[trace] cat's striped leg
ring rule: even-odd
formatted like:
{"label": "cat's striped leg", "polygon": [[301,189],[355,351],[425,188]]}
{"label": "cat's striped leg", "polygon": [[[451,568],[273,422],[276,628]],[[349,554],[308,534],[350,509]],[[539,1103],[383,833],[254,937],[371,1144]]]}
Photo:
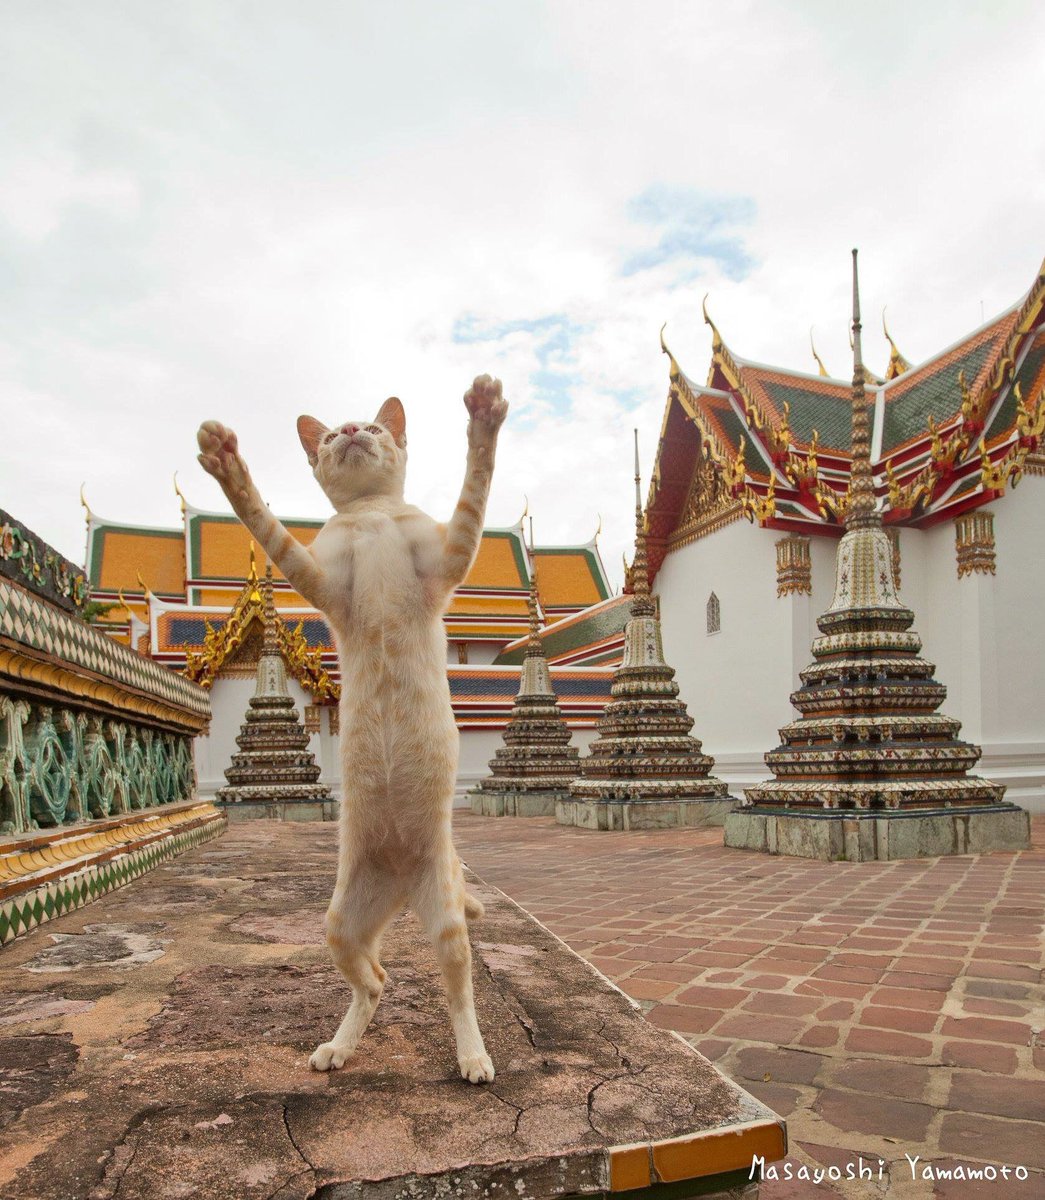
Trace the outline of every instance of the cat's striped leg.
{"label": "cat's striped leg", "polygon": [[451,1021],[457,1047],[458,1061],[462,1077],[472,1083],[491,1082],[495,1076],[494,1066],[486,1050],[476,1017],[474,1003],[471,950],[466,923],[466,895],[459,861],[453,853],[429,865],[419,882],[411,899],[412,907],[434,947],[442,972],[448,996]]}
{"label": "cat's striped leg", "polygon": [[403,906],[404,900],[399,882],[376,871],[363,869],[349,879],[347,886],[336,888],[326,919],[327,940],[334,962],[353,990],[352,1000],[345,1016],[331,1040],[318,1046],[309,1059],[311,1068],[321,1071],[340,1068],[352,1054],[375,1012],[382,993],[386,975],[378,959],[381,936],[388,923]]}
{"label": "cat's striped leg", "polygon": [[322,607],[322,573],[309,551],[297,541],[272,513],[257,491],[245,462],[239,452],[237,435],[218,421],[206,421],[200,427],[197,436],[200,449],[199,462],[207,472],[216,478],[237,515],[266,553],[300,594],[315,607]]}
{"label": "cat's striped leg", "polygon": [[444,580],[454,587],[465,578],[480,544],[487,501],[491,485],[498,431],[507,414],[508,406],[502,397],[501,382],[485,375],[476,378],[464,399],[471,418],[468,427],[469,446],[465,477],[460,497],[451,520],[447,523],[443,570]]}

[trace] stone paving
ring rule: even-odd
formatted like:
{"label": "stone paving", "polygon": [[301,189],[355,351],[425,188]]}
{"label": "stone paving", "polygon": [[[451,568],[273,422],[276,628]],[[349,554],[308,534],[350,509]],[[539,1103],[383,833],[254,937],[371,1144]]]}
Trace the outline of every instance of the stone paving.
{"label": "stone paving", "polygon": [[[851,1197],[1045,1197],[1045,1019],[1042,922],[1045,899],[1045,817],[1034,820],[1031,851],[952,858],[849,864],[769,857],[722,847],[722,830],[680,830],[618,834],[561,828],[548,819],[494,820],[457,813],[454,826],[461,855],[479,875],[505,891],[643,1005],[652,1023],[677,1032],[788,1121],[792,1170],[869,1165],[874,1179],[815,1184],[796,1178],[763,1184],[763,1199]],[[1027,1168],[1027,1180],[923,1179],[926,1163],[942,1171],[1007,1165]],[[916,1181],[906,1155],[919,1157]]]}

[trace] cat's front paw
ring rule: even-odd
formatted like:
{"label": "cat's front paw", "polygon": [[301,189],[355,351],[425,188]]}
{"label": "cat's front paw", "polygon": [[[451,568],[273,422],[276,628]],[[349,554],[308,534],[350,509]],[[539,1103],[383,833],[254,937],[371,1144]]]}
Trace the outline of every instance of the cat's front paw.
{"label": "cat's front paw", "polygon": [[490,437],[495,437],[508,412],[508,404],[503,398],[501,381],[485,374],[475,378],[471,387],[464,395],[464,402],[470,416],[469,434]]}
{"label": "cat's front paw", "polygon": [[203,423],[198,430],[197,439],[200,450],[198,460],[205,470],[217,479],[226,493],[246,491],[249,481],[249,474],[238,449],[238,439],[234,432],[219,422],[211,420]]}
{"label": "cat's front paw", "polygon": [[488,1083],[493,1081],[495,1077],[495,1070],[489,1055],[484,1052],[477,1055],[459,1058],[459,1063],[461,1074],[464,1079],[472,1083]]}
{"label": "cat's front paw", "polygon": [[309,1059],[309,1065],[311,1069],[323,1072],[341,1068],[351,1055],[351,1050],[343,1046],[339,1046],[331,1041],[318,1046]]}

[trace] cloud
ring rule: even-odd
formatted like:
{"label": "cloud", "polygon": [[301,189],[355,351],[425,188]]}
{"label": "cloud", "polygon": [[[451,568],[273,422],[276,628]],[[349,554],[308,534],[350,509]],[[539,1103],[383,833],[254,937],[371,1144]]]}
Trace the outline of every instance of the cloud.
{"label": "cloud", "polygon": [[713,196],[660,184],[648,188],[629,203],[629,214],[634,221],[654,228],[659,235],[656,243],[630,255],[622,265],[621,271],[626,277],[668,263],[681,267],[688,278],[707,263],[716,265],[727,278],[735,282],[744,279],[755,264],[740,233],[732,232],[739,226],[750,226],[756,219],[756,206],[753,198],[741,196]]}

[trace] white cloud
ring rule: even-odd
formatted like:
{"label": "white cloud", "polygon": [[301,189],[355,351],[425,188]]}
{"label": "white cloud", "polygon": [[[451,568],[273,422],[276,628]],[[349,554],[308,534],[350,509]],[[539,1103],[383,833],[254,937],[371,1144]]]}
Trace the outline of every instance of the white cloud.
{"label": "white cloud", "polygon": [[[279,511],[321,514],[325,506],[298,449],[293,422],[302,410],[330,420],[371,413],[393,392],[408,406],[411,498],[439,515],[452,506],[464,460],[463,390],[482,370],[500,374],[514,409],[504,434],[489,515],[492,525],[514,522],[528,493],[540,541],[585,541],[603,513],[605,558],[616,579],[632,523],[630,427],[639,424],[647,478],[667,387],[659,326],[687,371],[704,376],[710,339],[700,317],[701,295],[738,354],[810,369],[808,326],[831,369],[847,373],[848,248],[860,244],[868,362],[882,367],[887,352],[873,316],[888,302],[891,329],[908,358],[929,355],[1023,292],[1040,261],[1042,128],[1035,122],[1045,17],[1032,5],[977,9],[930,4],[864,12],[832,4],[593,3],[236,5],[209,1],[159,9],[100,4],[24,8],[8,18],[13,49],[0,93],[6,115],[0,161],[24,164],[0,199],[0,248],[12,269],[0,287],[5,313],[0,369],[8,381],[0,503],[74,558],[83,556],[78,483],[103,515],[176,525],[173,471],[193,503],[224,508],[218,489],[194,464],[194,430],[201,419],[215,415],[238,429],[263,493]],[[635,221],[635,201],[644,194],[675,198],[656,226]],[[697,220],[709,196],[741,206],[726,229]],[[700,254],[692,236],[710,230],[718,252]],[[462,320],[492,336],[462,344]],[[69,432],[59,454],[55,423]],[[643,270],[624,271],[644,251]]]}

